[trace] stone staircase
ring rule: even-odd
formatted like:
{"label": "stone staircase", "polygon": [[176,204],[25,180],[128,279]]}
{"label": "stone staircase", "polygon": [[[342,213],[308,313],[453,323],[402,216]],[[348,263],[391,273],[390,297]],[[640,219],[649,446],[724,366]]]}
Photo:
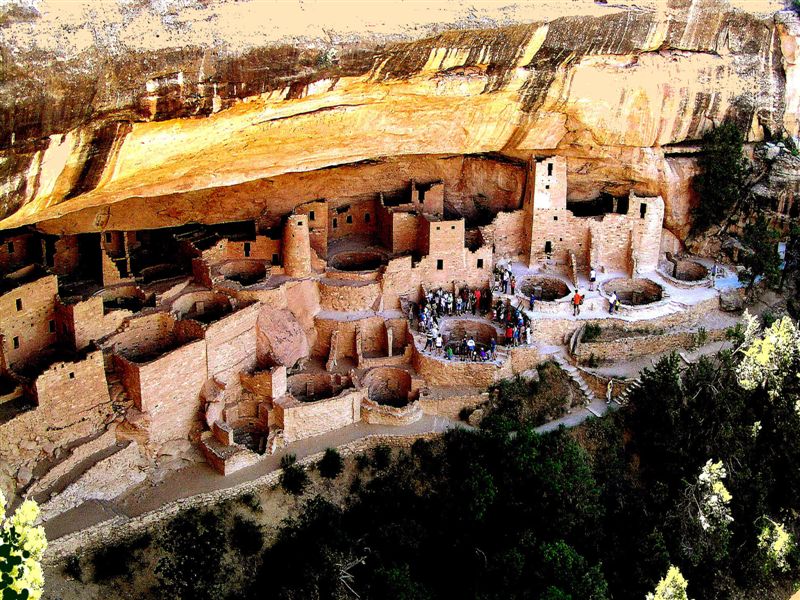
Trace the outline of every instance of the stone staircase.
{"label": "stone staircase", "polygon": [[628,385],[624,391],[613,400],[617,405],[623,406],[627,404],[630,394],[632,393],[641,386],[641,378],[637,378]]}
{"label": "stone staircase", "polygon": [[556,363],[572,380],[577,385],[584,397],[587,410],[596,416],[602,416],[605,411],[601,405],[605,402],[600,400],[589,387],[581,375],[579,369],[569,363],[562,353],[556,353],[551,356]]}

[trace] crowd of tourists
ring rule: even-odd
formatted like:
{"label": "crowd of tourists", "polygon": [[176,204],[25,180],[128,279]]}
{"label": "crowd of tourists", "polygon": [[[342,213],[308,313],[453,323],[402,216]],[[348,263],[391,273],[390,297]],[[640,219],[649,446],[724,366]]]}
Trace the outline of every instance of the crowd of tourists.
{"label": "crowd of tourists", "polygon": [[504,330],[506,345],[509,346],[530,345],[532,342],[532,324],[530,319],[519,306],[513,306],[509,297],[504,302],[501,300],[497,300],[492,309],[491,320],[500,324]]}

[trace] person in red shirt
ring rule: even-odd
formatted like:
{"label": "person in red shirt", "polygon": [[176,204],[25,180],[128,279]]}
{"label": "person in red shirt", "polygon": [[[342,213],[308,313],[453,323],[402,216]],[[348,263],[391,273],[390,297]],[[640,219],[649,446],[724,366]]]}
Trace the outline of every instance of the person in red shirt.
{"label": "person in red shirt", "polygon": [[509,324],[506,329],[505,337],[506,339],[506,345],[510,346],[513,342],[513,329]]}
{"label": "person in red shirt", "polygon": [[573,310],[573,316],[578,316],[580,313],[580,306],[583,301],[583,296],[576,290],[572,300]]}
{"label": "person in red shirt", "polygon": [[476,289],[474,293],[475,299],[475,304],[477,308],[478,311],[480,311],[480,307],[481,291],[480,289]]}

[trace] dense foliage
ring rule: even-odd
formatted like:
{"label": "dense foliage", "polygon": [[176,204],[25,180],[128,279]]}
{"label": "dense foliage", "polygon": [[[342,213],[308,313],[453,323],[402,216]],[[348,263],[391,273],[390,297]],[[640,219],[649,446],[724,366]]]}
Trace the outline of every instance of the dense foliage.
{"label": "dense foliage", "polygon": [[41,559],[47,545],[44,528],[33,525],[39,514],[38,504],[31,500],[24,501],[13,514],[6,514],[6,499],[0,491],[0,597],[4,600],[35,600],[41,597],[44,582],[41,564]]}
{"label": "dense foliage", "polygon": [[743,153],[744,134],[734,123],[728,122],[710,131],[703,137],[702,152],[699,157],[700,172],[694,181],[694,187],[700,197],[700,202],[694,213],[694,230],[698,232],[705,231],[711,224],[721,224],[747,196],[746,182],[748,173],[748,162]]}
{"label": "dense foliage", "polygon": [[309,498],[299,516],[285,523],[274,544],[262,553],[252,585],[241,597],[256,598],[267,585],[278,598],[403,598],[535,598],[539,599],[672,598],[784,598],[800,575],[795,541],[798,531],[794,516],[800,508],[800,428],[798,374],[800,370],[800,336],[789,320],[779,320],[763,335],[758,335],[754,320],[736,332],[739,349],[686,367],[676,356],[665,358],[643,373],[641,390],[631,395],[630,405],[613,416],[591,422],[578,436],[564,430],[538,436],[529,426],[497,414],[482,431],[451,431],[439,442],[417,442],[356,491],[345,510],[319,498]]}
{"label": "dense foliage", "polygon": [[768,286],[775,287],[779,284],[781,277],[781,261],[778,250],[779,233],[771,227],[762,214],[759,214],[755,221],[745,226],[743,240],[746,250],[742,258],[745,269],[739,276],[740,280],[748,284],[750,290],[759,277],[763,277]]}

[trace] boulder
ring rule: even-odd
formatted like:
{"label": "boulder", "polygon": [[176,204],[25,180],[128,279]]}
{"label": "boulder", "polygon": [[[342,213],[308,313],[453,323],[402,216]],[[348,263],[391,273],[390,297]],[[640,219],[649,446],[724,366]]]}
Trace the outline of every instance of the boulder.
{"label": "boulder", "polygon": [[478,427],[482,421],[485,415],[485,411],[481,408],[477,408],[469,415],[468,420],[468,424],[474,427]]}
{"label": "boulder", "polygon": [[308,358],[310,352],[310,348],[307,336],[301,325],[292,313],[286,309],[274,309],[265,307],[260,313],[256,324],[257,346],[257,355],[259,364],[272,365],[283,365],[290,369],[299,361]]}
{"label": "boulder", "polygon": [[744,309],[744,299],[743,290],[739,289],[729,289],[721,291],[719,299],[720,305],[720,309],[727,312],[737,312]]}

